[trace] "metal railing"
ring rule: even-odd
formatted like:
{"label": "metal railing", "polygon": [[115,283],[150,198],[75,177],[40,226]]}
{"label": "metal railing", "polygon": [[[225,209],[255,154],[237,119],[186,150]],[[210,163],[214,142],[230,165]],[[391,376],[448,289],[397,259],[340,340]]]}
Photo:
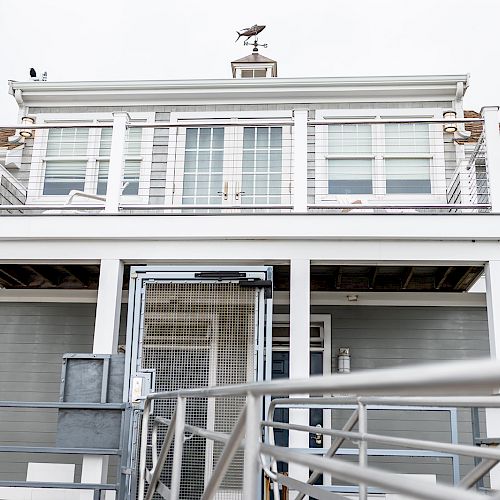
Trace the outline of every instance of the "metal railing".
{"label": "metal railing", "polygon": [[[466,166],[456,153],[459,148],[452,133],[446,131],[448,121],[440,119],[368,119],[307,120],[299,127],[296,119],[250,119],[163,122],[123,121],[108,121],[38,124],[30,125],[30,137],[21,139],[17,148],[22,150],[22,161],[12,175],[23,179],[29,189],[26,203],[9,198],[0,202],[0,214],[21,213],[65,214],[106,212],[118,214],[249,213],[329,212],[338,213],[474,213],[488,211],[491,207],[487,169],[479,160],[486,152],[483,140]],[[453,125],[460,128],[467,123],[483,123],[482,119],[455,119]],[[74,192],[86,193],[75,199]]]}
{"label": "metal railing", "polygon": [[[206,472],[205,485],[201,498],[205,500],[216,498],[225,475],[237,451],[244,449],[244,463],[240,490],[230,498],[259,499],[262,492],[262,475],[266,476],[273,484],[274,500],[280,498],[279,484],[297,491],[300,499],[307,495],[319,499],[346,498],[338,493],[314,483],[319,474],[327,474],[334,478],[358,485],[360,499],[367,499],[368,487],[377,487],[379,491],[399,493],[418,499],[455,500],[485,498],[482,493],[471,491],[471,487],[500,461],[500,450],[452,442],[448,443],[368,433],[367,410],[374,405],[388,407],[406,406],[415,408],[426,406],[443,409],[463,407],[500,408],[500,396],[489,395],[500,386],[500,363],[486,360],[404,368],[317,377],[301,380],[282,380],[233,386],[190,389],[151,394],[145,397],[140,446],[138,499],[151,500],[157,493],[163,498],[180,498],[184,441],[192,434],[212,442],[221,443],[224,447],[215,466]],[[449,457],[457,455],[480,458],[481,462],[455,485],[433,484],[405,477],[368,466],[369,442],[426,451]],[[246,403],[230,435],[186,423],[186,407],[192,398],[226,398],[246,395]],[[322,428],[296,423],[275,422],[272,417],[274,409],[279,405],[307,407],[316,403],[324,408],[330,405],[355,405],[355,409],[342,429]],[[319,433],[332,439],[331,446],[319,456],[300,450],[274,445],[270,430],[279,428],[294,432]],[[313,471],[308,480],[277,473],[277,461],[303,466]],[[350,463],[336,457],[345,439],[358,443],[358,464]],[[157,416],[152,415],[152,402],[174,398],[177,402],[173,415]],[[270,396],[280,397],[271,403],[265,421],[263,417],[263,401]],[[159,430],[162,425],[168,427],[159,449]],[[164,468],[170,469],[167,480],[160,478]],[[309,398],[302,395],[312,393],[330,396]],[[151,423],[153,427],[151,444],[147,438]],[[152,456],[148,465],[148,450]],[[491,498],[500,498],[499,493]]]}
{"label": "metal railing", "polygon": [[116,448],[78,447],[72,447],[56,445],[51,446],[13,445],[0,445],[0,454],[9,454],[44,455],[47,462],[52,463],[45,457],[56,455],[87,456],[117,457],[116,483],[100,483],[40,481],[0,480],[0,488],[63,490],[77,490],[83,492],[91,492],[93,500],[100,500],[104,491],[115,491],[117,500],[125,500],[128,486],[128,476],[126,472],[129,458],[127,450],[128,446],[128,428],[131,417],[131,406],[126,403],[87,403],[65,402],[34,402],[0,401],[0,410],[7,409],[46,410],[54,409],[59,411],[70,410],[109,412],[122,411],[122,423],[120,431],[120,447]]}

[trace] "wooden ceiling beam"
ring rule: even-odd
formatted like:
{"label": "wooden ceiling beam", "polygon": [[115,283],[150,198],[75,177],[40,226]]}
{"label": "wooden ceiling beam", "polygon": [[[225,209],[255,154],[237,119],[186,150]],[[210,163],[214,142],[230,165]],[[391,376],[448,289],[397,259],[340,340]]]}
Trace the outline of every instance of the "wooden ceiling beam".
{"label": "wooden ceiling beam", "polygon": [[401,281],[402,285],[402,289],[407,289],[410,283],[414,273],[415,268],[412,266],[407,268],[402,276],[402,280]]}

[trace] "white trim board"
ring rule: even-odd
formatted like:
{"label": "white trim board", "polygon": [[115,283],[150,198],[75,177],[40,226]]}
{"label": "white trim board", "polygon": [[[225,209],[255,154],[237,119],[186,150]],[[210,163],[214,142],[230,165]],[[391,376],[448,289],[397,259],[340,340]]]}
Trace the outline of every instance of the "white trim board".
{"label": "white trim board", "polygon": [[[349,302],[347,298],[348,292],[311,292],[311,306],[329,305],[370,306],[428,306],[437,307],[441,306],[456,307],[486,307],[486,298],[485,293],[451,293],[441,292],[437,293],[429,292],[407,292],[403,293],[385,292],[358,292],[358,302]],[[0,302],[14,302],[37,303],[43,302],[58,303],[97,303],[97,290],[36,290],[0,289]],[[289,292],[274,292],[273,305],[289,305]],[[122,303],[128,303],[128,293],[124,291],[122,297]]]}

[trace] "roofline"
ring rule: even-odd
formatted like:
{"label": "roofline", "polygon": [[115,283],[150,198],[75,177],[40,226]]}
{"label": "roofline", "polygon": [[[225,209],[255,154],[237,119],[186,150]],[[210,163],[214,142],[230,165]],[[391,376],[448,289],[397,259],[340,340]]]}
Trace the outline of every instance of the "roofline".
{"label": "roofline", "polygon": [[68,103],[72,101],[74,105],[80,105],[80,100],[86,104],[90,101],[100,103],[134,102],[138,104],[145,102],[175,102],[197,100],[213,100],[240,97],[245,100],[254,97],[286,97],[301,96],[303,102],[304,98],[334,96],[337,92],[346,95],[367,95],[370,89],[376,93],[384,89],[400,95],[417,94],[425,88],[428,95],[455,97],[457,83],[462,82],[467,89],[469,75],[423,75],[389,76],[331,77],[245,79],[211,79],[165,80],[96,81],[40,82],[29,81],[25,82],[9,81],[9,91],[20,105],[49,105],[46,103]]}

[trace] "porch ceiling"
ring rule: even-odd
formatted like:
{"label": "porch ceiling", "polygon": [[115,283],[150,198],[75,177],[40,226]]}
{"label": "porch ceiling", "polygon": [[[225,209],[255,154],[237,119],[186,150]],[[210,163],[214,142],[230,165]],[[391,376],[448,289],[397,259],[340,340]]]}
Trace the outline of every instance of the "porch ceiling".
{"label": "porch ceiling", "polygon": [[[311,291],[376,291],[448,292],[463,292],[469,289],[483,271],[483,266],[363,266],[341,265],[317,265],[311,267]],[[12,289],[97,289],[99,278],[99,265],[68,264],[60,265],[38,264],[0,264],[0,287]],[[290,276],[289,266],[277,265],[274,269],[274,290],[289,290]],[[124,289],[128,288],[130,266],[125,266]]]}
{"label": "porch ceiling", "polygon": [[[483,266],[381,266],[320,265],[311,267],[311,291],[361,291],[386,292],[390,291],[399,292],[462,292],[467,291],[483,272]],[[274,272],[275,290],[289,290],[289,266],[274,266]]]}

